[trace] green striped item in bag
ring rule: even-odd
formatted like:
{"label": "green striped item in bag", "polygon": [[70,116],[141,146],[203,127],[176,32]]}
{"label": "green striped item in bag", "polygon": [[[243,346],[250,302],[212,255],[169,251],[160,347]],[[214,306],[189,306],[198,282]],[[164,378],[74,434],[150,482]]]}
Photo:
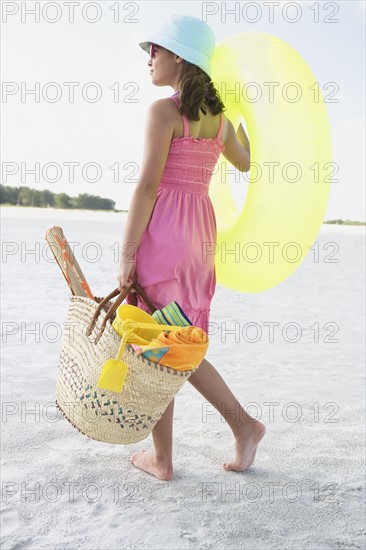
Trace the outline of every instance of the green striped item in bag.
{"label": "green striped item in bag", "polygon": [[179,326],[193,326],[190,320],[176,301],[173,301],[163,308],[156,310],[151,316],[160,324],[165,324]]}

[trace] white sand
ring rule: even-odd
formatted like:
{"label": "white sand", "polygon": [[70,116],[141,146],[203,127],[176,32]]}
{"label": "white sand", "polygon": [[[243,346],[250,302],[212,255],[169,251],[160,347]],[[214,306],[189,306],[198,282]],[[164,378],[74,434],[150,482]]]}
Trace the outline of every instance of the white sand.
{"label": "white sand", "polygon": [[[176,396],[174,422],[174,480],[165,483],[137,469],[126,460],[136,449],[152,449],[152,437],[136,445],[115,446],[94,441],[77,432],[54,408],[55,378],[61,341],[49,323],[64,323],[68,304],[68,289],[57,266],[43,258],[44,232],[50,225],[62,225],[68,240],[81,242],[75,252],[94,292],[101,296],[116,286],[117,263],[113,261],[113,245],[123,235],[118,216],[54,212],[32,213],[28,210],[21,227],[19,209],[2,209],[2,240],[16,252],[2,263],[2,389],[3,403],[2,432],[2,549],[249,549],[344,549],[365,548],[364,500],[364,228],[323,226],[318,239],[322,262],[315,263],[311,254],[291,277],[277,287],[261,294],[241,294],[218,286],[212,306],[213,331],[208,356],[247,411],[264,421],[268,431],[258,450],[255,464],[245,473],[224,472],[222,464],[234,457],[234,441],[229,427],[188,382]],[[258,342],[249,342],[241,335],[237,341],[228,331],[225,342],[222,329],[233,329],[236,321],[242,330],[246,323],[257,322],[263,333]],[[79,250],[90,241],[100,243],[103,257],[95,263],[81,259]],[[300,340],[291,344],[281,334],[286,323],[298,323],[303,330]],[[322,261],[332,249],[323,250],[324,243],[338,243],[337,264]],[[264,323],[280,322],[272,344]],[[339,327],[333,338],[339,342],[324,342],[332,333],[323,325],[334,322]],[[40,256],[24,255],[26,245],[40,251]],[[319,323],[319,342],[315,342],[313,326]],[[248,330],[247,340],[256,336],[254,330]],[[36,335],[25,331],[36,328]]]}

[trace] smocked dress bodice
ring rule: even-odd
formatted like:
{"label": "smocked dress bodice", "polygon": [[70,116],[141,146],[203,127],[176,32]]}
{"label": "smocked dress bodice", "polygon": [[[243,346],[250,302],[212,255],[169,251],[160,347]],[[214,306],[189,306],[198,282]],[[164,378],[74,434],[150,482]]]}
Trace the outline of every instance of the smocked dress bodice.
{"label": "smocked dress bodice", "polygon": [[[161,180],[159,188],[168,187],[177,187],[181,190],[185,190],[189,192],[208,195],[211,178],[220,154],[224,151],[225,147],[221,140],[223,129],[223,113],[220,113],[220,125],[216,137],[212,138],[196,138],[189,135],[189,125],[187,115],[182,115],[184,129],[184,133],[183,137],[176,137],[172,139],[166,163]],[[178,93],[171,96],[178,106],[180,101]]]}

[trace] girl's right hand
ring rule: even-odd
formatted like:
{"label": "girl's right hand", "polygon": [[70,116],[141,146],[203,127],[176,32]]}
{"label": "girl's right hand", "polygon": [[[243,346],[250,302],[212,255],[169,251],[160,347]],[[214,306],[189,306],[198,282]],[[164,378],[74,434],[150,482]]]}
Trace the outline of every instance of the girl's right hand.
{"label": "girl's right hand", "polygon": [[[120,292],[124,288],[130,287],[134,279],[135,271],[135,262],[131,262],[131,260],[127,260],[123,259],[121,261],[119,270],[117,278],[118,282],[118,289]],[[130,291],[135,293],[135,290]]]}

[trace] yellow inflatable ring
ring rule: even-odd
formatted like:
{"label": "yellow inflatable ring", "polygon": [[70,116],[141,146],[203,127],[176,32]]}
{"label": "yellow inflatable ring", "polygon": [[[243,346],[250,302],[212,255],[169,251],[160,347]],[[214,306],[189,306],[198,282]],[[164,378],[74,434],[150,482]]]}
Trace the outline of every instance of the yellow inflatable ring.
{"label": "yellow inflatable ring", "polygon": [[[251,161],[250,172],[239,172],[221,155],[211,182],[209,194],[216,212],[217,230],[216,249],[208,252],[214,253],[217,283],[228,288],[245,292],[260,292],[278,285],[294,272],[307,255],[319,232],[327,204],[333,170],[330,124],[324,99],[315,77],[304,59],[289,44],[274,36],[265,33],[254,32],[233,34],[217,44],[212,60],[212,79],[216,84],[226,108],[225,113],[236,129],[244,118],[250,143]],[[234,184],[248,187],[245,203],[241,211],[233,197],[232,189],[233,171],[240,182]]]}

